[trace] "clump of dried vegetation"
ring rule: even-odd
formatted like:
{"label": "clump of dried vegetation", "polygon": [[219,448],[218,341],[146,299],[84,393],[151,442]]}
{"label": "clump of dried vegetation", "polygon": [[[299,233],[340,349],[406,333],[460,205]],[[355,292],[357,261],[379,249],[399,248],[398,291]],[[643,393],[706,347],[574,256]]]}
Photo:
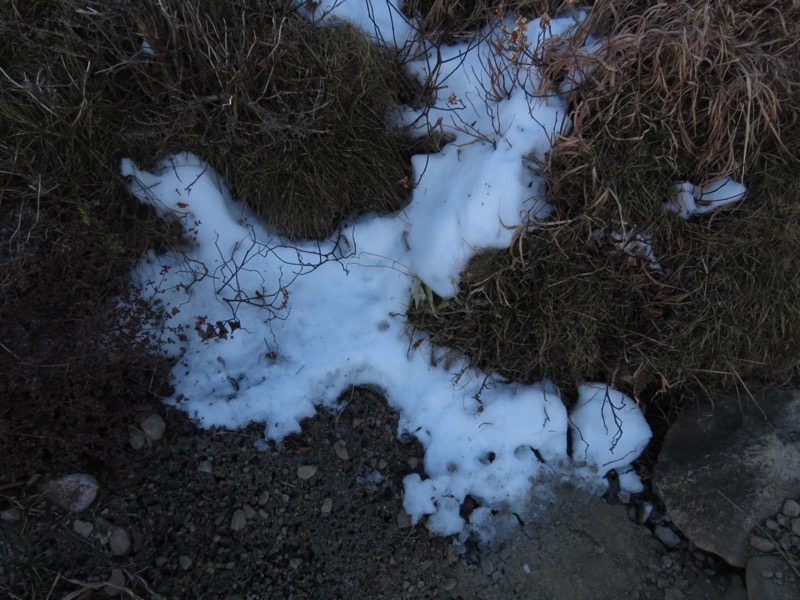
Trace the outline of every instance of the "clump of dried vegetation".
{"label": "clump of dried vegetation", "polygon": [[554,15],[571,6],[574,1],[565,0],[405,0],[402,5],[402,10],[407,16],[419,19],[420,31],[426,36],[437,41],[451,43],[463,38],[469,39],[475,36],[475,30],[484,26],[496,18],[499,13],[512,12],[531,18],[546,14]]}
{"label": "clump of dried vegetation", "polygon": [[[467,265],[458,297],[440,302],[435,312],[421,307],[411,314],[414,324],[430,332],[435,343],[467,353],[475,365],[527,382],[546,375],[570,387],[576,379],[601,378],[639,396],[683,386],[701,389],[786,376],[800,358],[800,172],[797,168],[800,139],[800,6],[785,0],[666,2],[599,0],[569,38],[550,38],[535,56],[515,56],[515,68],[537,69],[543,75],[541,93],[567,92],[572,131],[559,137],[544,161],[533,162],[532,169],[548,178],[547,198],[556,209],[551,222],[518,228],[510,250],[483,252]],[[748,186],[746,198],[721,210],[686,220],[664,210],[681,180],[705,185],[728,175]],[[631,246],[614,243],[614,233],[628,239],[647,235],[661,269]]]}
{"label": "clump of dried vegetation", "polygon": [[0,483],[50,468],[84,468],[124,442],[134,405],[165,391],[169,366],[145,324],[153,309],[136,303],[127,282],[130,266],[147,250],[176,246],[180,233],[133,199],[118,172],[119,160],[127,155],[146,167],[172,152],[191,151],[206,160],[227,179],[234,195],[247,201],[272,225],[290,237],[322,237],[335,230],[342,217],[359,212],[397,210],[407,201],[412,141],[387,122],[387,112],[405,96],[418,93],[396,57],[346,24],[322,26],[299,14],[295,2],[240,0],[80,2],[73,0],[12,0],[0,4],[0,363],[5,388],[0,399],[0,453],[4,458]]}

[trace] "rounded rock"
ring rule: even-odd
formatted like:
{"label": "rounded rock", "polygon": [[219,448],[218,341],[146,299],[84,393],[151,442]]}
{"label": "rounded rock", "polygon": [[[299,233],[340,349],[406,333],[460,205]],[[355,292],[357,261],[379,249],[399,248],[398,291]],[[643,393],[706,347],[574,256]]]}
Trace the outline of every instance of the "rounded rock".
{"label": "rounded rock", "polygon": [[324,515],[328,515],[332,512],[333,502],[331,498],[325,498],[321,507],[321,513]]}
{"label": "rounded rock", "polygon": [[130,552],[131,546],[131,540],[129,534],[123,529],[119,527],[111,527],[109,534],[109,545],[113,556],[125,556]]}
{"label": "rounded rock", "polygon": [[664,544],[667,548],[672,549],[677,548],[680,544],[681,541],[679,536],[670,528],[664,525],[657,525],[654,529],[654,534],[656,538]]}
{"label": "rounded rock", "polygon": [[784,502],[782,513],[786,516],[790,518],[795,518],[800,517],[800,503],[792,499],[789,499]]}
{"label": "rounded rock", "polygon": [[307,480],[311,478],[318,471],[318,467],[314,465],[305,465],[298,467],[297,472],[298,477],[303,480]]}
{"label": "rounded rock", "polygon": [[146,445],[147,441],[147,437],[142,432],[137,430],[133,430],[130,434],[130,445],[134,450],[138,450],[142,448]]}
{"label": "rounded rock", "polygon": [[106,581],[106,585],[103,589],[106,595],[110,597],[118,597],[126,582],[124,574],[122,570],[117,568],[118,569],[113,569],[108,580]]}
{"label": "rounded rock", "polygon": [[775,543],[771,540],[760,536],[752,535],[749,540],[750,545],[755,549],[762,552],[769,552],[775,549]]}
{"label": "rounded rock", "polygon": [[179,565],[182,570],[187,570],[192,567],[193,562],[191,558],[186,555],[181,555],[178,560],[179,560]]}
{"label": "rounded rock", "polygon": [[94,525],[89,522],[78,520],[77,519],[73,522],[72,527],[73,531],[82,537],[85,538],[89,537],[94,529]]}
{"label": "rounded rock", "polygon": [[90,475],[79,473],[64,476],[51,482],[47,487],[45,494],[52,503],[70,512],[77,513],[82,511],[89,507],[95,499],[99,490],[99,485],[96,479]]}
{"label": "rounded rock", "polygon": [[158,441],[163,435],[166,429],[166,425],[162,417],[156,414],[151,414],[140,422],[140,426],[145,435],[152,441]]}
{"label": "rounded rock", "polygon": [[237,509],[233,514],[230,525],[231,530],[235,531],[239,531],[245,528],[247,520],[245,513],[242,509]]}
{"label": "rounded rock", "polygon": [[349,454],[346,447],[346,443],[342,440],[338,440],[337,442],[333,444],[333,448],[335,453],[338,458],[345,461],[349,460]]}

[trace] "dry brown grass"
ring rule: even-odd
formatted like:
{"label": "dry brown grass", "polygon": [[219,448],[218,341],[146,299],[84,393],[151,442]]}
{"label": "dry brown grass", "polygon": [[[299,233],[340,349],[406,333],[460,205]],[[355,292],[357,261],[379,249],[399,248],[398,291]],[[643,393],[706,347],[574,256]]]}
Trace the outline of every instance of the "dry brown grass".
{"label": "dry brown grass", "polygon": [[136,305],[127,313],[120,309],[120,298],[130,294],[128,276],[132,264],[147,250],[179,245],[179,233],[132,198],[119,171],[119,160],[127,155],[146,167],[173,151],[193,151],[226,176],[234,195],[251,203],[275,228],[292,237],[323,237],[335,229],[342,218],[355,212],[398,210],[408,199],[411,142],[403,132],[389,127],[385,113],[414,87],[394,55],[366,41],[358,31],[345,25],[319,27],[298,15],[289,2],[250,0],[165,0],[157,2],[50,0],[10,0],[0,4],[0,324],[0,370],[5,386],[0,402],[0,453],[5,459],[0,479],[20,477],[67,462],[75,469],[98,460],[125,441],[126,423],[135,404],[162,392],[169,366],[159,354],[158,339],[145,329],[152,307]]}
{"label": "dry brown grass", "polygon": [[[536,229],[520,228],[509,251],[484,253],[472,260],[464,274],[459,297],[440,304],[436,314],[415,312],[414,323],[432,332],[435,342],[467,352],[475,364],[524,381],[548,375],[568,385],[576,380],[599,377],[634,393],[677,386],[690,381],[706,386],[736,384],[745,379],[784,376],[800,359],[800,211],[800,173],[797,169],[800,139],[800,6],[789,1],[709,2],[597,2],[588,19],[579,25],[570,41],[554,37],[543,49],[544,92],[560,86],[578,67],[584,80],[568,96],[574,126],[534,168],[549,179],[547,198],[556,208],[553,222]],[[663,209],[677,182],[688,180],[701,185],[729,175],[748,184],[747,198],[723,211],[685,221]],[[620,249],[607,237],[614,232],[648,232],[662,270],[653,269],[640,257]],[[589,34],[603,36],[600,49],[591,55],[582,48]]]}
{"label": "dry brown grass", "polygon": [[499,14],[501,15],[508,11],[513,11],[531,18],[537,17],[545,13],[556,15],[570,9],[570,3],[565,0],[405,0],[401,8],[407,15],[420,18],[420,31],[433,39],[451,43],[474,36],[474,31],[488,23]]}

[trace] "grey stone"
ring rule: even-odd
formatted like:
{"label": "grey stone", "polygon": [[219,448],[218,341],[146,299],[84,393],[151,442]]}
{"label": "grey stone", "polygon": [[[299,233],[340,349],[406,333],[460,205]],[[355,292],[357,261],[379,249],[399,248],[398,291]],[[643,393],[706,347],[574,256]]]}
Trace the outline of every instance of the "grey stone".
{"label": "grey stone", "polygon": [[318,467],[314,465],[305,465],[298,467],[297,472],[298,477],[303,480],[307,480],[311,478],[317,471]]}
{"label": "grey stone", "polygon": [[121,592],[124,588],[126,583],[125,575],[121,569],[116,568],[111,571],[109,578],[106,582],[106,586],[104,586],[103,590],[106,595],[110,597],[119,597]]}
{"label": "grey stone", "polygon": [[671,588],[666,590],[664,597],[664,600],[684,600],[685,596],[682,591],[675,588]]}
{"label": "grey stone", "polygon": [[780,390],[764,394],[756,394],[755,400],[747,398],[714,398],[713,408],[710,404],[685,412],[667,434],[653,478],[656,491],[679,528],[696,546],[721,557],[733,566],[744,567],[747,561],[747,541],[751,529],[766,518],[774,516],[784,499],[800,496],[800,480],[796,475],[800,470],[800,393],[789,390]]}
{"label": "grey stone", "polygon": [[247,520],[244,510],[238,509],[234,511],[230,524],[231,530],[236,531],[240,531],[245,528]]}
{"label": "grey stone", "polygon": [[145,435],[152,441],[156,441],[160,440],[164,433],[166,428],[166,425],[162,417],[156,414],[151,414],[140,422],[140,426]]}
{"label": "grey stone", "polygon": [[322,515],[327,515],[331,513],[333,505],[333,502],[331,498],[325,498],[322,505],[321,510]]}
{"label": "grey stone", "polygon": [[197,471],[203,473],[213,473],[213,465],[211,461],[206,460],[199,463],[197,467]]}
{"label": "grey stone", "polygon": [[796,535],[800,535],[800,518],[795,518],[791,520],[791,527],[792,533]]}
{"label": "grey stone", "polygon": [[783,503],[782,513],[787,517],[791,518],[795,518],[800,517],[800,503],[792,499],[788,499]]}
{"label": "grey stone", "polygon": [[657,525],[654,529],[654,536],[668,548],[673,549],[679,546],[681,541],[680,537],[670,528],[664,525]]}
{"label": "grey stone", "polygon": [[406,512],[406,511],[401,509],[398,514],[396,520],[398,528],[406,528],[411,526],[411,518]]}
{"label": "grey stone", "polygon": [[778,531],[780,527],[779,523],[776,521],[772,519],[767,519],[765,522],[765,527],[770,530],[773,531]]}
{"label": "grey stone", "polygon": [[250,519],[254,518],[257,514],[257,511],[250,505],[246,503],[245,503],[242,508],[245,515],[246,519]]}
{"label": "grey stone", "polygon": [[347,450],[345,441],[340,439],[335,443],[333,444],[333,448],[337,457],[342,460],[349,460],[349,454]]}
{"label": "grey stone", "polygon": [[795,600],[800,597],[800,584],[796,578],[791,582],[776,578],[775,574],[781,571],[785,563],[783,558],[776,556],[758,556],[749,558],[746,564],[746,583],[748,600]]}
{"label": "grey stone", "polygon": [[131,447],[135,450],[139,450],[145,446],[147,442],[147,438],[143,432],[136,430],[130,431],[130,443]]}
{"label": "grey stone", "polygon": [[130,552],[131,546],[131,540],[129,534],[123,529],[119,527],[112,527],[109,531],[108,543],[113,556],[125,556]]}
{"label": "grey stone", "polygon": [[85,538],[89,537],[94,529],[94,525],[89,522],[78,520],[76,519],[73,523],[72,527],[74,532],[81,536]]}
{"label": "grey stone", "polygon": [[192,567],[193,562],[191,558],[186,555],[181,555],[178,560],[179,560],[179,565],[182,570],[187,570]]}
{"label": "grey stone", "polygon": [[99,485],[96,479],[90,475],[78,473],[64,476],[51,482],[47,485],[45,493],[49,500],[54,504],[70,512],[76,513],[84,510],[90,506],[95,499],[99,490]]}
{"label": "grey stone", "polygon": [[258,503],[261,507],[262,506],[266,505],[269,501],[270,495],[268,491],[262,491],[259,495],[258,499]]}
{"label": "grey stone", "polygon": [[749,537],[749,542],[752,547],[761,552],[768,552],[772,551],[775,547],[775,543],[771,540],[760,536],[753,535]]}

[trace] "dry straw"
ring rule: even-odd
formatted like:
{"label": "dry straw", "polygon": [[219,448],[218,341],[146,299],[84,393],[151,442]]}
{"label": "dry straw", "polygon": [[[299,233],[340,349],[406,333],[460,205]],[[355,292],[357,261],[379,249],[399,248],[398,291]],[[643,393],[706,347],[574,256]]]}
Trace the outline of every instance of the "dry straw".
{"label": "dry straw", "polygon": [[[509,251],[483,253],[472,260],[463,276],[459,297],[440,303],[435,312],[414,311],[413,323],[431,332],[435,342],[468,353],[474,364],[526,382],[547,375],[567,385],[586,378],[601,378],[639,395],[694,382],[704,388],[788,375],[800,356],[800,230],[798,153],[800,93],[800,8],[795,1],[622,2],[599,1],[569,39],[552,38],[541,51],[543,75],[542,94],[573,87],[568,96],[573,131],[559,138],[545,159],[531,167],[548,178],[547,198],[557,209],[551,223],[519,228]],[[686,221],[664,210],[679,181],[707,184],[727,175],[744,182],[750,190],[745,199],[723,210]],[[633,250],[614,243],[614,235],[638,235],[649,238],[661,269]],[[599,40],[599,46],[589,53],[584,45]]]}

